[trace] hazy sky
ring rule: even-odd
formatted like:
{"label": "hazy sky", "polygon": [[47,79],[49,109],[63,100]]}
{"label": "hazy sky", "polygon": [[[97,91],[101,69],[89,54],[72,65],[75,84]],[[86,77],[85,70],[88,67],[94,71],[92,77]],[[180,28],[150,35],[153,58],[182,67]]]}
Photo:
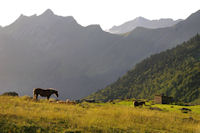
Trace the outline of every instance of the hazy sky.
{"label": "hazy sky", "polygon": [[167,18],[180,19],[178,18],[184,19],[194,12],[200,9],[200,0],[97,0],[40,0],[0,0],[0,25],[4,26],[10,24],[15,20],[22,14],[29,16],[35,14],[39,15],[47,9],[52,9],[55,14],[63,16],[73,16],[80,24],[85,26],[91,24],[100,24],[103,29],[109,29],[114,25],[118,25],[129,20],[131,20],[138,16],[142,16],[146,18],[151,19]]}

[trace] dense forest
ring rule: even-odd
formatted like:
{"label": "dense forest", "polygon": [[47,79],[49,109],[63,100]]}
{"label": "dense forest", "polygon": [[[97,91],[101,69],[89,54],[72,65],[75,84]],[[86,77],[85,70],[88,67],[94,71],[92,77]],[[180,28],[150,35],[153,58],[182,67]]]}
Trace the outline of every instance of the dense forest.
{"label": "dense forest", "polygon": [[101,90],[87,97],[89,99],[93,99],[100,100],[104,99],[108,100],[113,99],[119,99],[138,98],[153,99],[155,94],[163,94],[174,97],[176,100],[184,102],[200,102],[200,35],[198,34],[188,41],[169,50],[167,50],[158,54],[152,55],[136,65],[133,69],[129,71],[122,77],[112,84]]}

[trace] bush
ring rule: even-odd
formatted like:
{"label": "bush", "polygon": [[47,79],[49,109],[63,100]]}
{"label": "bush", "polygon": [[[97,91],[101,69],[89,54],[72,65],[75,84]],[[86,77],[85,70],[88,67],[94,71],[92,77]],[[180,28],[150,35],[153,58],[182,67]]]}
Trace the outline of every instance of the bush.
{"label": "bush", "polygon": [[3,96],[19,96],[18,93],[14,92],[6,92],[1,95]]}

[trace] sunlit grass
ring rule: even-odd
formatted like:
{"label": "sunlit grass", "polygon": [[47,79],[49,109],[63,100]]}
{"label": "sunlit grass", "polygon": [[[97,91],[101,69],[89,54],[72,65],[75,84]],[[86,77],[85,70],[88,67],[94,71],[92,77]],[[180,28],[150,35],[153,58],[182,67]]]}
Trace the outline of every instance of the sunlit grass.
{"label": "sunlit grass", "polygon": [[[129,102],[110,104],[112,103],[102,104],[92,104],[84,103],[76,105],[71,105],[51,103],[45,100],[41,100],[36,102],[26,96],[18,98],[19,97],[12,97],[0,96],[0,128],[1,132],[56,132],[92,132],[90,133],[99,132],[137,132],[141,133],[145,132],[162,133],[168,132],[173,133],[180,133],[196,132],[200,131],[200,106],[191,106],[192,110],[197,110],[190,113],[181,113],[178,106],[171,107],[171,105],[164,105],[169,111],[162,111],[150,110],[146,107],[140,108],[134,108],[129,100]],[[163,109],[162,105],[156,105]]]}

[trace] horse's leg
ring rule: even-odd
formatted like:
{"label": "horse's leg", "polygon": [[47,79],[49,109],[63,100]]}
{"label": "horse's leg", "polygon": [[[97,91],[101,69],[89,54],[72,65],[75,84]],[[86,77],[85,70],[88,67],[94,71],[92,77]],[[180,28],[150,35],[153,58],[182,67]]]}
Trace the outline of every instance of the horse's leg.
{"label": "horse's leg", "polygon": [[36,99],[36,94],[33,94],[33,99]]}
{"label": "horse's leg", "polygon": [[49,100],[50,96],[47,96],[47,100]]}
{"label": "horse's leg", "polygon": [[38,99],[38,95],[37,93],[35,97],[36,99],[37,101]]}

